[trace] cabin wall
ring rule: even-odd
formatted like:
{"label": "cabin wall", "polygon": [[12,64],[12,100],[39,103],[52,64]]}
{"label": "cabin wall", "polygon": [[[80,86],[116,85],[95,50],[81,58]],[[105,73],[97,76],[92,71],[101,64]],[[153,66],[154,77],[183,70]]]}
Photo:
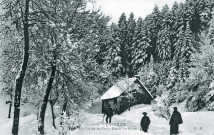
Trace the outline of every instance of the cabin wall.
{"label": "cabin wall", "polygon": [[139,80],[134,83],[137,84],[139,88],[138,92],[140,92],[140,94],[143,98],[142,99],[142,103],[145,104],[151,104],[152,97],[151,99],[150,95],[145,91],[147,91],[144,87],[140,82]]}
{"label": "cabin wall", "polygon": [[120,109],[120,113],[124,112],[125,110],[130,109],[128,108],[134,105],[141,104],[151,104],[151,100],[152,100],[149,95],[145,92],[145,90],[142,86],[137,83],[136,83],[132,86],[132,90],[128,91],[131,93],[129,95],[127,92],[122,94],[118,99],[121,99]]}
{"label": "cabin wall", "polygon": [[104,113],[106,109],[106,106],[109,105],[110,105],[110,106],[113,110],[115,114],[119,114],[118,113],[120,110],[120,100],[119,102],[118,98],[112,98],[114,99],[110,99],[102,100],[102,113]]}
{"label": "cabin wall", "polygon": [[151,104],[152,97],[151,96],[146,90],[145,86],[141,84],[139,80],[138,80],[134,82],[135,83],[131,85],[128,90],[125,90],[120,96],[116,98],[106,99],[102,101],[102,112],[103,114],[106,108],[106,105],[110,105],[114,112],[118,114],[122,113],[130,107],[137,104]]}

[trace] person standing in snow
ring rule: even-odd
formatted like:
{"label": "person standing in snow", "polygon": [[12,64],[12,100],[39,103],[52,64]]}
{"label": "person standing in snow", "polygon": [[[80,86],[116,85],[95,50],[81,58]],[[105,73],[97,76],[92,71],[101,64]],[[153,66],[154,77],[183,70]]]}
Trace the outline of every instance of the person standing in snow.
{"label": "person standing in snow", "polygon": [[111,121],[113,114],[113,109],[109,106],[111,105],[107,105],[106,108],[105,114],[103,115],[106,115],[106,123],[111,123]]}
{"label": "person standing in snow", "polygon": [[174,110],[169,123],[170,125],[170,135],[174,134],[177,135],[179,132],[178,133],[179,129],[179,124],[182,124],[183,122],[182,117],[180,113],[180,112],[177,111],[177,107],[172,108],[174,109]]}
{"label": "person standing in snow", "polygon": [[145,112],[141,113],[144,115],[141,120],[140,127],[141,125],[141,129],[145,132],[148,132],[148,130],[150,123],[151,122],[149,117],[145,115],[147,115],[147,113]]}

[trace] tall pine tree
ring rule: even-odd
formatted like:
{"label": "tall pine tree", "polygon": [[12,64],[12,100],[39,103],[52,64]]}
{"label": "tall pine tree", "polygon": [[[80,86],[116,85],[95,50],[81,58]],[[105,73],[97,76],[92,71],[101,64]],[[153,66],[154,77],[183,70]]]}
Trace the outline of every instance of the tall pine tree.
{"label": "tall pine tree", "polygon": [[137,27],[136,27],[134,40],[133,47],[132,55],[133,57],[132,62],[131,62],[133,66],[133,70],[135,74],[136,74],[140,71],[142,66],[144,66],[148,61],[149,63],[149,60],[151,55],[149,55],[150,44],[150,40],[147,35],[146,30],[141,29],[139,32],[139,30],[141,26],[141,18],[140,18],[137,23]]}
{"label": "tall pine tree", "polygon": [[184,31],[182,26],[180,29],[179,34],[178,38],[179,37],[178,41],[176,43],[176,58],[175,56],[176,67],[177,67],[180,79],[180,80],[185,81],[187,77],[188,79],[189,73],[188,69],[191,65],[190,66],[191,59],[191,55],[194,51],[194,42],[192,36],[192,32],[190,28],[189,22],[187,22],[185,31]]}
{"label": "tall pine tree", "polygon": [[120,18],[118,23],[118,27],[119,29],[117,35],[120,41],[120,51],[121,49],[120,53],[121,61],[123,67],[122,69],[122,73],[121,73],[124,77],[127,73],[128,68],[127,59],[128,54],[127,51],[127,24],[126,17],[125,13],[123,13]]}
{"label": "tall pine tree", "polygon": [[158,34],[161,28],[161,24],[162,22],[160,13],[159,9],[156,4],[151,15],[147,16],[145,19],[147,25],[146,28],[148,30],[148,34],[150,39],[150,50],[149,48],[150,55],[153,55],[154,61],[155,63],[158,59],[156,50],[157,44]]}
{"label": "tall pine tree", "polygon": [[133,56],[131,54],[133,50],[132,49],[134,36],[136,24],[134,17],[134,15],[135,14],[131,13],[128,19],[127,26],[127,49],[126,47],[127,53],[127,57],[128,55],[127,62],[127,75],[129,76],[133,76],[134,74],[132,68],[133,68],[131,62],[133,58]]}
{"label": "tall pine tree", "polygon": [[169,60],[171,60],[172,52],[172,43],[170,39],[171,34],[170,29],[166,26],[164,30],[163,28],[163,30],[159,32],[158,37],[157,43],[157,47],[156,49],[158,57],[158,61]]}
{"label": "tall pine tree", "polygon": [[120,53],[121,53],[120,44],[120,40],[117,34],[118,32],[118,26],[116,24],[112,24],[110,28],[111,30],[111,37],[107,40],[109,40],[107,44],[108,48],[108,50],[106,52],[105,60],[104,65],[108,67],[107,68],[111,71],[113,75],[118,77],[121,76],[122,71],[123,67],[121,62],[121,58]]}

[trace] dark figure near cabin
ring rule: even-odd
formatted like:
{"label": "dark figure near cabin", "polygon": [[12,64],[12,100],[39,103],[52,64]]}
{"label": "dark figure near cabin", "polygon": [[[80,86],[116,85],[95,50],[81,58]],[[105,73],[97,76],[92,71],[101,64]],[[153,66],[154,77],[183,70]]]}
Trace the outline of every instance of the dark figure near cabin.
{"label": "dark figure near cabin", "polygon": [[147,115],[146,117],[147,113],[145,112],[141,113],[144,115],[141,120],[141,124],[140,122],[141,128],[144,132],[148,132],[148,130],[150,123],[150,119]]}
{"label": "dark figure near cabin", "polygon": [[170,125],[170,135],[174,134],[177,135],[179,132],[178,133],[179,129],[179,124],[182,124],[183,122],[182,117],[180,113],[180,112],[177,111],[177,107],[172,108],[174,109],[174,110],[169,123]]}
{"label": "dark figure near cabin", "polygon": [[113,114],[113,110],[110,106],[109,104],[108,106],[107,104],[105,113],[106,117],[106,123],[111,123],[111,121]]}

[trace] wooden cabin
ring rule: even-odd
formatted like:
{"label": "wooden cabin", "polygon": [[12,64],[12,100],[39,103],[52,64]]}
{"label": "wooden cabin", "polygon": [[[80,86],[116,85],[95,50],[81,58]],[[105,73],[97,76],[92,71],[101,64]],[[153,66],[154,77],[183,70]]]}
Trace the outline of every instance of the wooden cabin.
{"label": "wooden cabin", "polygon": [[152,101],[153,97],[146,87],[144,85],[139,79],[138,77],[135,77],[131,78],[126,78],[117,82],[107,91],[102,95],[100,99],[102,99],[102,112],[103,114],[106,108],[106,105],[110,105],[114,112],[118,114],[119,114],[128,109],[132,106],[138,104],[151,104],[151,99]]}

